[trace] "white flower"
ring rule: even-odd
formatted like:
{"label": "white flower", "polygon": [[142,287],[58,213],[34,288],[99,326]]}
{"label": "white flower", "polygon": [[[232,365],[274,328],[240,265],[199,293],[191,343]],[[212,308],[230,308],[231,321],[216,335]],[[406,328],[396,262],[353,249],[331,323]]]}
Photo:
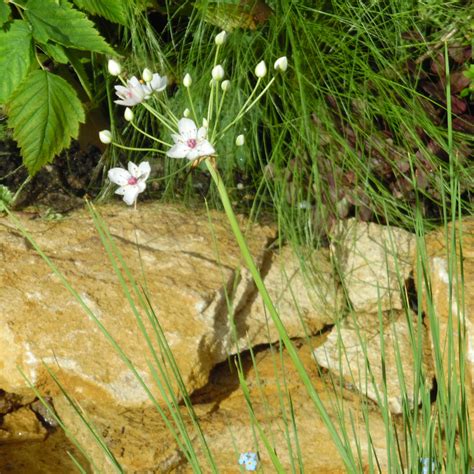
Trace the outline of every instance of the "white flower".
{"label": "white flower", "polygon": [[241,135],[238,135],[235,141],[236,146],[243,146],[245,142],[245,138],[243,134],[239,134]]}
{"label": "white flower", "polygon": [[287,69],[288,65],[288,61],[286,56],[284,56],[277,59],[274,64],[274,69],[278,71],[285,72]]}
{"label": "white flower", "polygon": [[191,112],[189,108],[186,108],[183,113],[183,116],[187,118],[188,117],[191,115]]}
{"label": "white flower", "polygon": [[255,69],[255,74],[258,78],[262,78],[266,75],[267,71],[267,68],[265,63],[263,60],[259,63],[258,63]]}
{"label": "white flower", "polygon": [[224,75],[224,70],[222,66],[220,65],[216,65],[212,70],[212,77],[215,81],[219,81],[223,79]]}
{"label": "white flower", "polygon": [[228,80],[224,80],[221,85],[221,88],[223,92],[227,91],[230,87],[230,81]]}
{"label": "white flower", "polygon": [[184,87],[188,88],[190,87],[192,83],[192,79],[189,73],[186,73],[186,74],[183,79],[183,83]]}
{"label": "white flower", "polygon": [[108,177],[111,182],[120,186],[115,192],[117,194],[122,195],[125,203],[129,205],[133,205],[137,199],[139,193],[143,192],[146,187],[146,181],[150,173],[150,166],[148,162],[141,162],[138,166],[131,162],[128,162],[128,171],[122,168],[113,168],[108,171]]}
{"label": "white flower", "polygon": [[121,74],[122,69],[120,64],[114,60],[110,59],[108,62],[108,69],[109,73],[113,76],[117,76]]}
{"label": "white flower", "polygon": [[202,157],[211,155],[215,153],[213,146],[206,140],[207,130],[204,126],[198,129],[194,121],[188,118],[181,118],[178,123],[178,128],[179,134],[173,134],[172,137],[175,143],[171,149],[166,154],[171,158],[186,158],[189,160],[193,160]]}
{"label": "white flower", "polygon": [[124,112],[124,117],[126,121],[132,121],[134,117],[134,114],[132,110],[128,107],[127,106]]}
{"label": "white flower", "polygon": [[116,100],[115,103],[126,106],[132,106],[142,102],[145,98],[146,94],[144,87],[137,78],[134,76],[127,81],[127,87],[121,86],[115,86],[116,93],[121,100]]}
{"label": "white flower", "polygon": [[216,35],[215,40],[215,44],[217,45],[221,45],[225,42],[227,35],[228,34],[224,31],[221,31],[220,33]]}
{"label": "white flower", "polygon": [[108,130],[103,130],[99,132],[99,138],[102,143],[106,144],[110,144],[112,141],[112,135],[110,131]]}
{"label": "white flower", "polygon": [[145,93],[145,99],[147,99],[155,92],[159,92],[163,91],[166,87],[168,82],[166,76],[161,77],[158,73],[153,73],[151,81],[147,81],[146,85],[142,86]]}

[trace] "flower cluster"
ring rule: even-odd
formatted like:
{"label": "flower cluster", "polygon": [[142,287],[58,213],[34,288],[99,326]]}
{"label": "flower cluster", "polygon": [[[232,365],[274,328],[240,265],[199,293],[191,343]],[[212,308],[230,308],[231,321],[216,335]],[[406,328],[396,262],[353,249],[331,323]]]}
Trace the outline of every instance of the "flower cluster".
{"label": "flower cluster", "polygon": [[246,470],[249,471],[255,471],[257,467],[258,461],[258,457],[257,453],[250,452],[246,452],[241,454],[238,461],[240,465],[244,465]]}
{"label": "flower cluster", "polygon": [[[166,102],[159,97],[156,104],[165,110],[159,111],[145,104],[145,106],[161,123],[166,128],[171,131],[172,144],[150,135],[138,127],[134,122],[134,113],[130,108],[147,100],[154,94],[165,90],[168,83],[166,76],[144,69],[141,80],[134,76],[126,80],[121,76],[123,67],[117,62],[109,59],[108,66],[109,73],[120,78],[122,85],[116,85],[115,89],[118,99],[115,103],[126,107],[124,117],[136,130],[153,140],[169,147],[166,153],[167,157],[193,161],[216,155],[215,144],[225,132],[242,118],[268,89],[275,79],[271,79],[256,99],[254,95],[262,80],[267,75],[267,68],[264,61],[260,61],[254,70],[258,80],[255,89],[232,121],[224,129],[219,131],[215,124],[211,129],[209,124],[217,122],[222,109],[225,97],[231,86],[230,79],[224,80],[225,72],[223,66],[217,63],[217,55],[211,74],[210,86],[211,90],[207,114],[202,120],[202,127],[195,125],[200,122],[196,116],[191,93],[192,79],[190,73],[185,74],[182,84],[187,90],[190,108],[186,108],[179,120],[169,109]],[[114,168],[108,172],[109,181],[119,186],[115,193],[122,195],[125,202],[129,205],[135,204],[139,193],[143,192],[146,186],[145,182],[151,172],[149,162],[143,162],[139,165],[129,162],[128,169]],[[114,142],[112,134],[109,130],[102,130],[98,136],[104,144],[113,144],[118,147],[131,150],[138,150]],[[281,72],[286,71],[288,64],[286,57],[281,57],[274,63],[274,70]],[[217,52],[226,39],[228,34],[224,30],[215,37]],[[235,138],[235,146],[244,146],[245,136],[241,134]]]}
{"label": "flower cluster", "polygon": [[[154,93],[163,91],[166,87],[168,82],[166,76],[161,76],[157,73],[152,73],[147,67],[143,72],[141,81],[135,76],[126,81],[126,85],[116,85],[115,87],[116,93],[120,100],[116,100],[115,103],[125,106],[134,106],[150,98]],[[113,75],[120,75],[121,71],[121,67],[115,60],[109,60],[108,66],[109,72]]]}

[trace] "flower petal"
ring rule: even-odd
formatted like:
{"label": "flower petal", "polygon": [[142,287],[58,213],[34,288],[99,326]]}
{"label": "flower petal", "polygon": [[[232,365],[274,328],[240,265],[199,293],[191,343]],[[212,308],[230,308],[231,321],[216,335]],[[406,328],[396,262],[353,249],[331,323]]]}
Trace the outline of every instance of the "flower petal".
{"label": "flower petal", "polygon": [[116,189],[115,194],[123,196],[125,193],[128,187],[131,187],[128,185],[124,185],[126,186],[122,186]]}
{"label": "flower petal", "polygon": [[111,182],[120,186],[124,186],[128,183],[128,179],[131,177],[130,173],[126,170],[122,168],[113,168],[108,171],[108,177]]}
{"label": "flower petal", "polygon": [[136,76],[132,76],[127,82],[127,86],[130,88],[141,88],[143,87],[141,83],[137,77]]}
{"label": "flower petal", "polygon": [[191,119],[187,118],[183,118],[179,120],[178,125],[178,129],[183,141],[186,141],[191,138],[196,138],[197,136],[197,128],[195,122]]}
{"label": "flower petal", "polygon": [[208,129],[205,127],[200,127],[197,133],[197,139],[199,140],[203,140],[207,137]]}
{"label": "flower petal", "polygon": [[131,176],[137,178],[139,177],[139,169],[137,165],[132,162],[128,162],[128,170]]}
{"label": "flower petal", "polygon": [[141,162],[138,166],[139,176],[138,174],[139,180],[140,182],[145,181],[147,180],[151,171],[151,168],[149,162],[144,161],[146,162]]}
{"label": "flower petal", "polygon": [[138,193],[142,193],[146,188],[146,182],[144,181],[140,181],[135,185],[136,189],[137,187]]}
{"label": "flower petal", "polygon": [[215,149],[214,148],[210,143],[210,142],[206,140],[201,140],[198,144],[195,149],[198,152],[199,156],[207,156],[211,155],[215,153]]}
{"label": "flower petal", "polygon": [[125,191],[123,198],[124,202],[129,205],[133,205],[136,200],[140,191],[139,192],[138,186],[128,186]]}
{"label": "flower petal", "polygon": [[171,136],[175,143],[180,143],[184,141],[182,137],[180,136],[182,135],[176,134],[171,134]]}
{"label": "flower petal", "polygon": [[190,148],[185,144],[181,142],[179,142],[174,145],[171,149],[167,151],[166,155],[171,158],[186,158],[189,152]]}
{"label": "flower petal", "polygon": [[189,151],[186,156],[187,159],[192,161],[198,158],[203,155],[201,155],[199,154],[198,147],[197,147],[193,149],[189,149]]}

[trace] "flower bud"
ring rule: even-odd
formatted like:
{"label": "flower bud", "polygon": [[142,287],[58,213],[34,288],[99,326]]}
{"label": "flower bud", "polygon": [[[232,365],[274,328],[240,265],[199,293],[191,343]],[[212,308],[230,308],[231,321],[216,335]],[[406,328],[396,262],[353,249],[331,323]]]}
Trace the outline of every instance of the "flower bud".
{"label": "flower bud", "polygon": [[221,85],[221,88],[223,92],[227,91],[230,87],[230,81],[228,80],[224,80]]}
{"label": "flower bud", "polygon": [[183,115],[186,119],[187,118],[191,115],[191,112],[189,108],[186,108],[183,113]]}
{"label": "flower bud", "polygon": [[143,71],[142,76],[143,80],[147,83],[151,82],[153,78],[153,73],[147,68],[146,67]]}
{"label": "flower bud", "polygon": [[119,63],[112,59],[111,58],[108,62],[108,68],[109,74],[111,74],[113,76],[117,76],[121,74],[122,70],[121,66]]}
{"label": "flower bud", "polygon": [[258,63],[255,69],[255,74],[258,78],[262,78],[266,75],[267,71],[267,68],[265,63],[263,60],[259,63]]}
{"label": "flower bud", "polygon": [[220,33],[216,35],[215,40],[216,45],[221,45],[225,42],[227,35],[228,34],[224,31],[221,31]]}
{"label": "flower bud", "polygon": [[126,121],[132,121],[134,117],[134,114],[132,110],[128,107],[126,107],[124,113],[124,117]]}
{"label": "flower bud", "polygon": [[192,79],[189,73],[186,73],[186,74],[183,79],[183,83],[184,87],[188,88],[190,87],[192,83]]}
{"label": "flower bud", "polygon": [[239,134],[241,135],[238,135],[235,141],[236,146],[243,146],[245,142],[245,138],[243,134]]}
{"label": "flower bud", "polygon": [[103,130],[99,132],[99,138],[102,143],[106,144],[110,144],[112,141],[112,135],[110,131],[108,130]]}
{"label": "flower bud", "polygon": [[274,69],[281,72],[285,72],[287,70],[288,64],[287,58],[288,57],[284,56],[277,59],[274,64]]}
{"label": "flower bud", "polygon": [[220,65],[216,65],[212,70],[212,77],[215,81],[219,81],[223,79],[224,75],[224,70],[222,66]]}
{"label": "flower bud", "polygon": [[203,118],[203,124],[202,126],[207,129],[208,129],[209,125],[208,120],[205,118]]}

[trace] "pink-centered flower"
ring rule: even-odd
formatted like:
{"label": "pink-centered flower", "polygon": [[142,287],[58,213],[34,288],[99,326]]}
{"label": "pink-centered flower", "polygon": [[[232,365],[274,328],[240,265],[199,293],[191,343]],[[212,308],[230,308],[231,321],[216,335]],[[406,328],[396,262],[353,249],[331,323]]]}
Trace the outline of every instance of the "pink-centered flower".
{"label": "pink-centered flower", "polygon": [[132,106],[142,102],[146,98],[147,92],[144,87],[138,79],[134,75],[131,79],[127,80],[127,87],[119,85],[115,86],[116,93],[120,99],[115,101],[116,104],[127,106]]}
{"label": "pink-centered flower", "polygon": [[206,138],[207,136],[207,127],[202,127],[198,129],[194,121],[188,118],[181,118],[178,123],[178,128],[179,134],[172,134],[172,137],[175,143],[171,149],[166,154],[171,158],[186,158],[189,160],[194,160],[198,158],[211,155],[215,153],[215,149]]}
{"label": "pink-centered flower", "polygon": [[123,196],[124,202],[129,205],[133,205],[136,201],[139,193],[143,192],[146,187],[146,181],[150,173],[150,166],[148,162],[141,162],[138,166],[130,161],[128,164],[128,171],[123,168],[113,168],[108,171],[108,177],[111,182],[120,186],[115,192],[115,193]]}

